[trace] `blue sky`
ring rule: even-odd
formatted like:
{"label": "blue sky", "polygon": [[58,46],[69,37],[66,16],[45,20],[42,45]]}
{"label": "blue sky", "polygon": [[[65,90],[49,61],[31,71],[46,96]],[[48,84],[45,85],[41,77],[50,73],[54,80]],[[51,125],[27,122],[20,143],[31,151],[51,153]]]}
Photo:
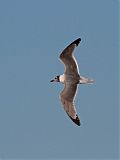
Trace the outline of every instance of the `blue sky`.
{"label": "blue sky", "polygon": [[[87,159],[118,159],[118,2],[114,0],[78,0],[74,1],[66,0],[57,1],[53,0],[49,1],[45,0],[1,0],[0,3],[0,159],[8,158],[21,159],[36,159],[50,158],[73,159],[77,158],[80,159],[86,158]],[[96,82],[92,85],[80,85],[76,99],[76,107],[81,120],[81,127],[75,126],[64,111],[59,99],[59,93],[63,88],[62,84],[50,84],[49,81],[55,76],[63,73],[63,66],[58,59],[59,55],[66,46],[78,37],[82,39],[81,43],[75,51],[75,55],[79,65],[81,75],[93,78]]]}

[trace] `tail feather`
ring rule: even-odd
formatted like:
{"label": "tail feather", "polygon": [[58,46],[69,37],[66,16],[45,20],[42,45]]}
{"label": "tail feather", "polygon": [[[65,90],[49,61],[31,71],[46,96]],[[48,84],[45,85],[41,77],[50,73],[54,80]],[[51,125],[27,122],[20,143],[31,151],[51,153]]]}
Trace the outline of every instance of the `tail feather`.
{"label": "tail feather", "polygon": [[78,83],[83,84],[91,84],[95,81],[93,79],[85,78],[87,77],[80,76],[80,82]]}

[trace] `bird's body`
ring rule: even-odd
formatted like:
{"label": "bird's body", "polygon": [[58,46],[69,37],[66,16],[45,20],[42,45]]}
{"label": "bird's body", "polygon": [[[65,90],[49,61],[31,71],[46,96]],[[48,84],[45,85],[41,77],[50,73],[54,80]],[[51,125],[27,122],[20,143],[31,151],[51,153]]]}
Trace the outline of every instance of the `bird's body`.
{"label": "bird's body", "polygon": [[81,82],[81,84],[92,83],[93,81],[93,80],[86,78],[82,76],[80,76],[78,65],[76,60],[73,54],[73,52],[76,46],[80,43],[81,39],[79,38],[73,42],[63,50],[59,57],[60,59],[63,63],[65,67],[65,69],[64,74],[59,76],[55,77],[55,79],[51,80],[51,82],[56,81],[56,82],[60,82],[64,84],[64,88],[62,92],[60,94],[60,99],[63,105],[64,109],[73,122],[77,124],[78,125],[80,125],[80,119],[78,117],[74,102],[74,101],[77,91],[78,86]]}

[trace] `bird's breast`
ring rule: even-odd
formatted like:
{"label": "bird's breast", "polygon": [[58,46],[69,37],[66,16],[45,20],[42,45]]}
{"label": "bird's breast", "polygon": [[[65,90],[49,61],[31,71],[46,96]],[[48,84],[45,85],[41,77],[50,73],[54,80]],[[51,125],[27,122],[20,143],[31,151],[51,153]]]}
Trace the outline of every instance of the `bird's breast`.
{"label": "bird's breast", "polygon": [[80,79],[80,78],[79,74],[65,74],[64,77],[64,81],[67,82],[74,84],[78,84]]}
{"label": "bird's breast", "polygon": [[60,75],[60,82],[63,83],[65,82],[65,75],[63,74],[64,75]]}

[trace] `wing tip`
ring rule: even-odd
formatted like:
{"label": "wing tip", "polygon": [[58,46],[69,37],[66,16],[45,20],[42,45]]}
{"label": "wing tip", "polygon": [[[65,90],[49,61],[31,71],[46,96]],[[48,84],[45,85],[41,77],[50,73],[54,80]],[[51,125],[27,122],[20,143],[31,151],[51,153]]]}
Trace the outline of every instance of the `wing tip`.
{"label": "wing tip", "polygon": [[79,115],[76,115],[76,119],[74,119],[70,116],[69,116],[72,121],[77,125],[80,126],[81,125],[80,120],[78,116]]}
{"label": "wing tip", "polygon": [[74,45],[78,46],[81,40],[81,38],[79,38],[77,39],[70,44],[76,44]]}

